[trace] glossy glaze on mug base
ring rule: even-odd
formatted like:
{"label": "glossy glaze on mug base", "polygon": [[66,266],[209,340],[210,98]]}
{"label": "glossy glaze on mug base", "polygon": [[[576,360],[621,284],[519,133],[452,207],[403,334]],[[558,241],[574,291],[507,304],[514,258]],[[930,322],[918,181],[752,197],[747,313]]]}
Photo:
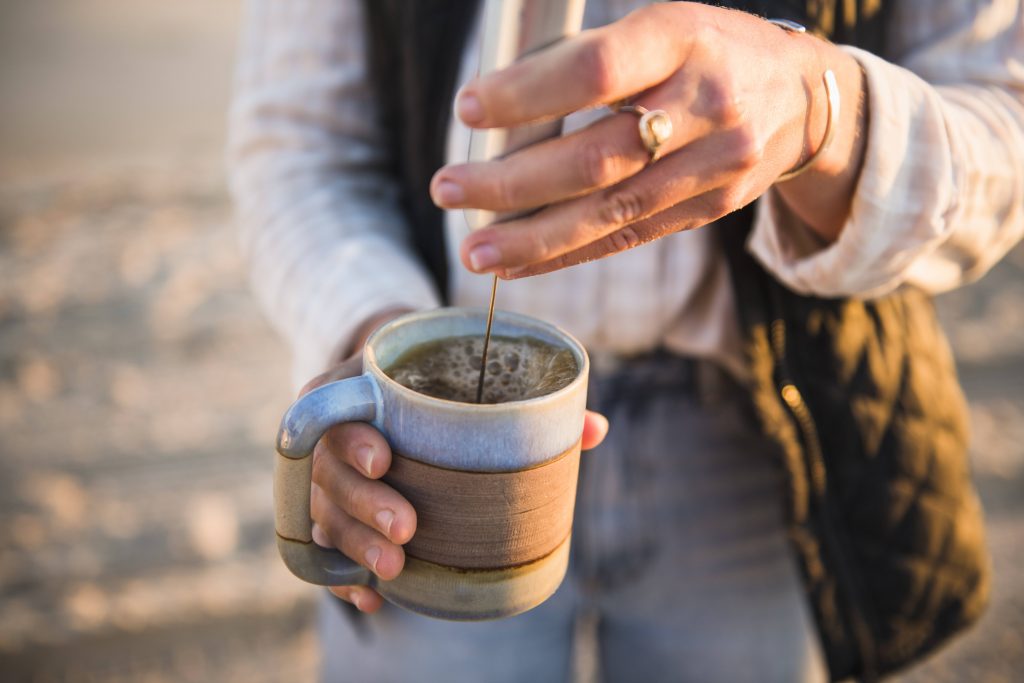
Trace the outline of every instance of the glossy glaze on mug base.
{"label": "glossy glaze on mug base", "polygon": [[458,621],[476,621],[503,618],[522,613],[542,603],[556,591],[567,571],[571,538],[567,537],[552,553],[538,560],[514,567],[483,570],[468,570],[451,568],[407,556],[404,570],[396,580],[388,582],[377,581],[374,586],[387,600],[399,606],[430,617]]}

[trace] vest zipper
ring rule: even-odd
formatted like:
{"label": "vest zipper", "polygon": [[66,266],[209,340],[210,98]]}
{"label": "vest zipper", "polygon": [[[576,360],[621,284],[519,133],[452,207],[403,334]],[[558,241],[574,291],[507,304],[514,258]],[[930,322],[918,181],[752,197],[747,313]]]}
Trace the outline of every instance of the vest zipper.
{"label": "vest zipper", "polygon": [[[815,421],[794,379],[785,354],[785,322],[781,319],[774,319],[770,326],[770,343],[775,357],[778,377],[776,388],[791,417],[800,436],[807,456],[805,460],[808,478],[811,485],[810,505],[818,512],[818,518],[824,532],[821,538],[822,543],[835,560],[836,579],[843,587],[838,596],[845,604],[845,611],[849,619],[849,628],[861,659],[862,669],[861,680],[867,682],[877,680],[875,656],[870,628],[856,598],[859,592],[848,573],[842,542],[835,529],[824,499],[827,485],[827,480],[822,446]],[[776,295],[774,303],[779,304]]]}

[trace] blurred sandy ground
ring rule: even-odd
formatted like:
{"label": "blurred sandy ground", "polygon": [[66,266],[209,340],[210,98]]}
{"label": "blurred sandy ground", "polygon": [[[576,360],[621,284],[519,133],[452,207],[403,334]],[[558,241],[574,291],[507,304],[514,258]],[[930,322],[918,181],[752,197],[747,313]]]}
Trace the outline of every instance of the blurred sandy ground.
{"label": "blurred sandy ground", "polygon": [[[275,557],[270,506],[271,445],[278,417],[288,402],[286,353],[250,301],[232,231],[222,169],[223,125],[239,9],[237,0],[0,0],[0,681],[312,681],[317,648],[311,621],[311,589],[290,578]],[[1012,681],[1024,670],[1024,250],[1019,248],[982,283],[940,301],[972,401],[975,464],[989,516],[996,571],[995,597],[984,623],[905,680],[918,681]]]}
{"label": "blurred sandy ground", "polygon": [[276,557],[271,514],[271,456],[277,421],[289,401],[287,355],[250,298],[232,227],[222,164],[225,119],[239,11],[238,0],[0,0],[0,681],[312,681],[317,651],[310,620],[312,589],[292,579]]}

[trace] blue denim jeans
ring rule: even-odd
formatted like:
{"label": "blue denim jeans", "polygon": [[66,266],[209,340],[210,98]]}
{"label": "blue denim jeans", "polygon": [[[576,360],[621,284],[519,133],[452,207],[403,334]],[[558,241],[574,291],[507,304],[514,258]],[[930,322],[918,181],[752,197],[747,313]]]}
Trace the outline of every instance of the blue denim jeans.
{"label": "blue denim jeans", "polygon": [[562,586],[549,601],[524,615],[494,622],[460,623],[432,620],[387,605],[376,616],[352,618],[326,592],[320,613],[323,682],[426,681],[547,682],[580,679],[580,658],[573,653],[583,642],[596,672],[581,677],[603,681],[792,682],[828,680],[819,645],[792,557],[786,545],[781,512],[781,475],[751,420],[740,389],[715,366],[657,352],[592,374],[590,406],[608,416],[612,427],[604,445],[584,455],[581,466],[570,569]]}

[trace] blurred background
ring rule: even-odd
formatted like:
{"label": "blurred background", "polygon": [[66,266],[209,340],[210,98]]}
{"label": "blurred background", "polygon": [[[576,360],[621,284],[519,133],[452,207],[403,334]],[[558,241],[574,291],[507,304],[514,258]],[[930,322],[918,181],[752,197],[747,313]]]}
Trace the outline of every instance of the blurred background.
{"label": "blurred background", "polygon": [[[238,0],[0,0],[0,681],[313,681],[318,648],[312,622],[313,589],[290,577],[276,557],[271,515],[272,444],[279,416],[290,401],[286,350],[268,327],[247,292],[246,274],[237,252],[223,170],[224,124],[240,10]],[[974,464],[987,513],[996,574],[992,606],[980,625],[902,681],[1012,681],[1024,670],[1024,252],[1020,246],[982,282],[939,300],[972,406]]]}

